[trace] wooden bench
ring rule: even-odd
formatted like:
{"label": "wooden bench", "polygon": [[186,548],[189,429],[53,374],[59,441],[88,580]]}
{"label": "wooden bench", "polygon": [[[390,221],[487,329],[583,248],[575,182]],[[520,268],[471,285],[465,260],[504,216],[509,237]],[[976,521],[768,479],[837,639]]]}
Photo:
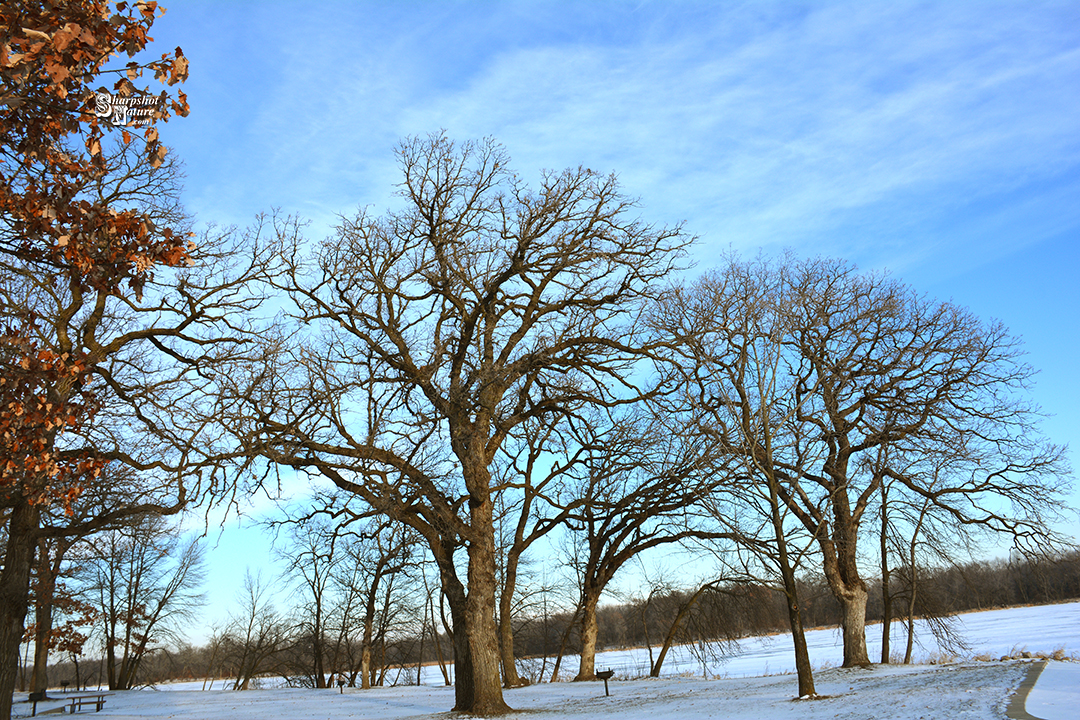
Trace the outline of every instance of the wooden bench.
{"label": "wooden bench", "polygon": [[106,701],[106,697],[112,693],[107,692],[100,692],[69,696],[63,699],[69,703],[69,712],[73,714],[79,711],[84,705],[95,705],[95,712],[101,711]]}

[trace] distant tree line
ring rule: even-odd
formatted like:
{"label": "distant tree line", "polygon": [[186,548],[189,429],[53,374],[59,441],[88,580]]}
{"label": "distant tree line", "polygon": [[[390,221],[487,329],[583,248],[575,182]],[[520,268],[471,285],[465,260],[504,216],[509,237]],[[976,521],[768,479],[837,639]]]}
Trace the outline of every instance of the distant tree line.
{"label": "distant tree line", "polygon": [[[321,684],[312,671],[319,663],[307,606],[299,605],[285,616],[259,603],[260,588],[248,586],[254,593],[257,634],[241,635],[242,626],[235,623],[198,648],[181,641],[155,647],[140,660],[132,686],[195,680],[210,689],[256,687],[267,681],[303,687],[325,687],[332,677],[350,687],[360,687],[360,647],[349,637],[320,660],[325,669]],[[623,602],[603,605],[598,610],[597,649],[649,648],[650,664],[658,675],[662,670],[660,652],[666,640],[674,645],[712,643],[788,631],[786,603],[782,590],[761,584],[728,583],[699,588],[665,589]],[[1054,557],[1005,559],[919,570],[920,599],[915,617],[939,621],[964,612],[1080,599],[1080,551]],[[393,626],[377,636],[370,650],[370,686],[415,684],[420,664],[452,680],[452,642],[444,629],[431,627],[416,586],[397,590]],[[533,682],[549,680],[559,652],[572,656],[581,652],[582,644],[576,614],[554,604],[552,613],[531,613],[518,619],[515,635],[519,672]],[[808,628],[839,626],[843,614],[823,577],[799,579],[799,592]],[[77,662],[59,662],[49,668],[50,685],[108,686],[109,661],[91,654]],[[873,585],[868,604],[868,622],[879,623],[882,617],[881,583]],[[236,620],[247,617],[249,608],[237,608]],[[904,599],[904,588],[894,590]]]}

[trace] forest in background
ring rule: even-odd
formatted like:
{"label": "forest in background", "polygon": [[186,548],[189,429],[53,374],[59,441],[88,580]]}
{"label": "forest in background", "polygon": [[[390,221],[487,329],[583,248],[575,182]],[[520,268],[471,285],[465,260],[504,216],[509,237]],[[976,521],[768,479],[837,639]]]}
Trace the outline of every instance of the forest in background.
{"label": "forest in background", "polygon": [[[350,645],[349,632],[338,633],[339,643],[316,642],[302,613],[283,615],[265,606],[255,624],[262,632],[240,638],[240,624],[216,634],[210,644],[195,647],[182,641],[153,649],[140,660],[132,688],[169,682],[205,679],[210,688],[254,687],[267,678],[296,687],[314,687],[316,666],[341,675],[349,686],[357,685],[357,648]],[[642,589],[643,595],[604,605],[598,610],[600,650],[651,647],[657,654],[666,639],[674,644],[722,642],[750,636],[788,632],[783,592],[761,584],[715,583],[697,595],[698,588],[674,588],[662,581]],[[963,651],[963,640],[952,633],[949,617],[964,612],[1069,601],[1080,598],[1080,551],[1059,556],[976,562],[918,571],[915,618],[929,619],[941,645]],[[452,663],[452,643],[438,617],[434,634],[421,585],[405,582],[402,601],[389,601],[393,617],[379,618],[380,631],[375,643],[373,685],[415,684],[417,664],[434,665]],[[555,589],[532,592],[514,626],[520,672],[532,682],[551,681],[551,670],[559,654],[576,655],[582,648],[574,611],[568,610]],[[808,628],[839,626],[840,609],[822,578],[801,578],[799,591]],[[103,659],[90,654],[73,663],[69,658],[49,668],[50,687],[65,687],[106,685]],[[867,622],[880,623],[883,610],[881,582],[871,585]],[[892,590],[894,601],[905,603],[911,598],[908,576]],[[22,667],[19,684],[27,685],[30,667]],[[317,646],[328,656],[316,662]],[[564,669],[560,679],[571,679]],[[868,632],[881,632],[876,624]]]}

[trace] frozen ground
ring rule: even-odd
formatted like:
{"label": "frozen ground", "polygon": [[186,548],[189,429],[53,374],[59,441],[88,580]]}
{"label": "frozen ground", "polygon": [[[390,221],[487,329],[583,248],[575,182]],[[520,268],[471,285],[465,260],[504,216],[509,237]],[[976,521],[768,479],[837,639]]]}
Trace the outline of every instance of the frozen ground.
{"label": "frozen ground", "polygon": [[[610,698],[604,696],[602,683],[548,683],[506,692],[507,702],[518,711],[509,717],[533,720],[635,720],[642,718],[813,720],[820,718],[894,718],[898,720],[937,718],[980,720],[1004,717],[1010,699],[1033,667],[1033,660],[983,661],[967,659],[935,665],[879,666],[867,670],[830,667],[841,657],[835,631],[815,631],[811,647],[817,690],[825,699],[795,701],[796,681],[792,674],[764,674],[786,672],[790,638],[783,636],[740,643],[739,654],[718,665],[707,660],[705,667],[683,648],[689,658],[672,664],[663,678],[612,681]],[[112,695],[99,718],[121,719],[240,720],[452,718],[453,689],[433,685],[346,691],[343,695],[334,690],[271,689],[242,692],[200,691],[201,683],[168,685],[170,692],[136,691]],[[971,646],[970,656],[1001,656],[1020,651],[1049,654],[1059,650],[1067,656],[1080,657],[1080,602],[964,615],[962,633]],[[1080,705],[1080,662],[1049,662],[1027,701],[1027,712],[1045,720],[1073,720]],[[634,664],[641,662],[635,650],[605,653],[598,660],[598,667],[613,667],[620,678],[635,677]],[[924,647],[922,659],[929,659],[939,650]]]}
{"label": "frozen ground", "polygon": [[[924,623],[917,622],[913,659],[917,664],[980,657],[997,658],[1025,651],[1050,655],[1059,649],[1067,656],[1080,661],[1080,602],[969,613],[953,619],[955,632],[968,646],[959,652],[940,647]],[[695,674],[702,677],[742,677],[795,672],[793,646],[790,634],[742,639],[734,648],[695,648],[684,646],[673,649],[663,665],[664,674]],[[806,635],[811,662],[815,669],[842,665],[842,641],[839,628],[810,631]],[[650,666],[648,649],[641,648],[599,654],[597,660],[597,669],[613,669],[618,677],[647,677]],[[889,648],[895,661],[902,660],[906,642],[906,631],[902,623],[893,623]],[[870,659],[877,662],[881,651],[881,625],[867,625],[866,635]],[[577,657],[564,658],[560,676],[576,674]],[[550,674],[550,664],[544,678]]]}

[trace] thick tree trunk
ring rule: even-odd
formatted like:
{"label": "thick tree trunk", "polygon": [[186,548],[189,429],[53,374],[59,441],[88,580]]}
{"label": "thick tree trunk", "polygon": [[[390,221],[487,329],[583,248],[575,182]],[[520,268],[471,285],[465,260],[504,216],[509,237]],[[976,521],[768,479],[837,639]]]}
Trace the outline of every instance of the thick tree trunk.
{"label": "thick tree trunk", "polygon": [[842,620],[842,629],[844,645],[844,661],[842,667],[866,667],[870,665],[865,638],[865,619],[868,594],[864,585],[854,587],[836,598],[841,604]]}
{"label": "thick tree trunk", "polygon": [[19,650],[25,628],[25,617],[29,603],[29,581],[40,521],[40,513],[37,507],[21,500],[16,502],[9,516],[7,546],[5,550],[3,568],[0,572],[0,720],[7,720],[11,717],[12,703],[20,665]]}
{"label": "thick tree trunk", "polygon": [[472,665],[467,637],[467,613],[465,612],[466,598],[464,587],[457,575],[453,555],[454,541],[441,537],[442,543],[431,543],[431,548],[439,570],[442,590],[450,610],[451,622],[453,626],[452,641],[454,656],[455,680],[455,710],[470,707],[472,700]]}
{"label": "thick tree trunk", "polygon": [[432,548],[438,565],[445,595],[450,605],[454,628],[455,672],[455,710],[483,716],[501,715],[511,711],[503,700],[500,667],[499,637],[495,619],[496,596],[497,592],[493,506],[490,490],[491,480],[485,455],[486,436],[481,435],[463,435],[453,439],[454,451],[462,461],[462,470],[468,497],[470,534],[465,543],[468,554],[467,591],[457,577],[452,554],[458,538],[445,536]]}
{"label": "thick tree trunk", "polygon": [[361,686],[362,689],[370,689],[371,685],[372,666],[372,652],[371,641],[372,633],[370,621],[366,621],[362,640],[360,670]]}
{"label": "thick tree trunk", "polygon": [[455,703],[454,710],[463,711],[471,706],[473,702],[473,668],[471,656],[471,648],[468,638],[469,631],[467,627],[468,621],[465,606],[464,592],[461,599],[448,599],[454,628],[453,642],[455,677]]}
{"label": "thick tree trunk", "polygon": [[871,664],[868,655],[865,636],[865,621],[868,592],[866,584],[860,577],[857,564],[857,542],[858,524],[852,519],[844,493],[839,493],[834,501],[834,522],[832,538],[823,537],[819,544],[822,550],[824,572],[831,591],[841,607],[841,621],[844,649],[844,661],[842,667],[867,667]]}
{"label": "thick tree trunk", "polygon": [[455,711],[466,712],[477,715],[496,715],[508,713],[510,709],[503,700],[499,664],[498,635],[494,619],[495,593],[494,534],[490,532],[487,543],[473,543],[469,549],[469,590],[467,594],[456,574],[451,554],[441,547],[436,553],[444,593],[450,607],[453,630],[455,681]]}
{"label": "thick tree trunk", "polygon": [[597,607],[599,599],[599,591],[592,588],[586,588],[583,600],[580,630],[582,647],[579,666],[579,672],[573,681],[582,681],[595,680],[595,656],[598,636]]}
{"label": "thick tree trunk", "polygon": [[480,503],[473,503],[471,510],[471,523],[478,536],[469,546],[468,593],[466,600],[466,634],[471,660],[472,682],[471,706],[455,708],[480,715],[499,715],[510,711],[503,698],[500,667],[501,659],[499,651],[498,632],[495,622],[496,588],[497,590],[494,530],[492,511],[493,505],[488,497]]}

